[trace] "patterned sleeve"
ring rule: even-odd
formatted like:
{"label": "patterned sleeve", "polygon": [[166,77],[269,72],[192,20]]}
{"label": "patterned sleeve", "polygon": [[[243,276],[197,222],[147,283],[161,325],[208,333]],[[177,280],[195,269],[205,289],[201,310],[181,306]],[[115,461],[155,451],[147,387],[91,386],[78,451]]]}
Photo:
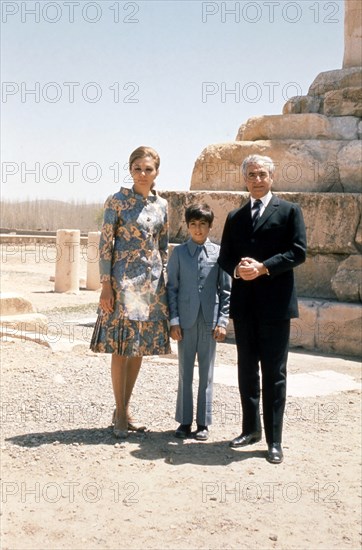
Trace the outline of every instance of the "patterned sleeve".
{"label": "patterned sleeve", "polygon": [[218,283],[219,301],[219,308],[217,325],[221,326],[226,328],[228,324],[229,318],[229,314],[230,300],[232,280],[230,276],[219,266],[219,279]]}
{"label": "patterned sleeve", "polygon": [[178,297],[179,292],[180,274],[179,249],[177,245],[173,250],[170,256],[167,267],[167,283],[166,285],[171,324],[179,324]]}
{"label": "patterned sleeve", "polygon": [[99,246],[99,258],[100,279],[102,283],[111,280],[111,271],[113,248],[113,243],[116,232],[118,216],[115,204],[115,200],[111,195],[106,201],[104,207],[104,217]]}
{"label": "patterned sleeve", "polygon": [[159,235],[159,249],[161,257],[163,268],[165,270],[167,265],[168,251],[169,234],[168,215],[168,205],[166,201],[163,207],[164,211],[164,222]]}

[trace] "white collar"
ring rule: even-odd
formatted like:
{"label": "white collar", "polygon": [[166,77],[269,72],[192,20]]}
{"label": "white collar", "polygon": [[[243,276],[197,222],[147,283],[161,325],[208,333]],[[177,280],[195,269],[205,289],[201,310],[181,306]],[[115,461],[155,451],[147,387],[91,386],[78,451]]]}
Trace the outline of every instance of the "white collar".
{"label": "white collar", "polygon": [[[272,193],[269,189],[268,193],[259,199],[262,203],[264,208],[266,208],[272,197]],[[250,197],[251,203],[251,208],[253,208],[254,204],[257,199]]]}

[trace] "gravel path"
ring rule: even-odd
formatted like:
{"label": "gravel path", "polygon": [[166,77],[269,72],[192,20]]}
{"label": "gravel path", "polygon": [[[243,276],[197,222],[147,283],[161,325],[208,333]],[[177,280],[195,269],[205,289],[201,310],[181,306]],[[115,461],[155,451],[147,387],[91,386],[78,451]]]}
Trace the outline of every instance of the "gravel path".
{"label": "gravel path", "polygon": [[[228,441],[240,432],[240,407],[237,387],[215,383],[214,422],[208,443],[176,440],[173,435],[177,380],[177,360],[176,355],[145,360],[134,391],[133,410],[135,419],[146,424],[149,430],[143,434],[133,433],[124,444],[114,439],[110,425],[113,403],[108,356],[92,354],[87,347],[91,329],[68,323],[72,320],[94,316],[98,294],[82,291],[78,296],[54,295],[47,266],[25,265],[14,258],[3,267],[3,291],[21,290],[40,311],[47,314],[55,338],[61,326],[62,337],[75,338],[68,350],[52,349],[35,343],[7,338],[2,344],[2,435],[1,440],[2,466],[2,546],[3,550],[28,549],[222,549],[324,549],[360,549],[361,519],[360,479],[361,403],[357,390],[288,400],[294,412],[286,417],[284,436],[285,461],[280,465],[271,465],[265,459],[265,441],[241,450],[228,448]],[[230,342],[218,346],[218,364],[235,364],[235,346]],[[339,358],[338,371],[360,381],[360,363]],[[305,355],[298,372],[314,372],[320,368],[317,356]]]}

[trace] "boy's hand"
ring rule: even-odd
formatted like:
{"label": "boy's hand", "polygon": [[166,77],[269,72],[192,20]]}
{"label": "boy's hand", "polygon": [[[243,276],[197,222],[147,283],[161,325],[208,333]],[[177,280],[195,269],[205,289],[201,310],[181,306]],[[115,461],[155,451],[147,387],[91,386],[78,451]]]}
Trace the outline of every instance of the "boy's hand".
{"label": "boy's hand", "polygon": [[182,339],[182,331],[180,325],[172,325],[170,329],[170,335],[173,340],[177,341],[181,341]]}
{"label": "boy's hand", "polygon": [[213,336],[216,341],[221,342],[225,340],[226,334],[226,329],[225,327],[217,326],[216,327],[213,332]]}

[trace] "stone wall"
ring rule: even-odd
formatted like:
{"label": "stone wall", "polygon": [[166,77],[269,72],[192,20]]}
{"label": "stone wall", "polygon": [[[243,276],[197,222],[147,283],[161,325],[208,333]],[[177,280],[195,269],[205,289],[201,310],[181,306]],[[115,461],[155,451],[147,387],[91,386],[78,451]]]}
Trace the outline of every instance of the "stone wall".
{"label": "stone wall", "polygon": [[[308,248],[307,261],[296,270],[296,276],[299,296],[356,303],[362,302],[362,290],[361,286],[362,276],[362,197],[359,193],[346,195],[321,193],[275,193],[283,199],[299,203],[302,209],[306,225]],[[248,193],[198,191],[185,193],[181,192],[161,192],[162,196],[168,200],[169,206],[170,242],[181,243],[187,238],[187,230],[183,214],[185,207],[194,202],[206,202],[215,212],[215,221],[209,237],[215,242],[220,243],[223,228],[227,214],[232,210],[241,206],[248,201]]]}
{"label": "stone wall", "polygon": [[[362,278],[362,229],[361,225],[362,197],[358,194],[343,195],[326,193],[276,193],[280,197],[300,204],[305,218],[308,243],[307,261],[295,270],[296,281],[299,299],[300,319],[292,319],[291,340],[291,347],[320,352],[356,356],[362,356],[362,309],[360,305],[362,298],[361,282]],[[184,219],[184,208],[190,204],[197,202],[207,202],[215,213],[215,220],[210,235],[211,240],[220,243],[224,223],[228,212],[245,204],[249,198],[247,192],[208,191],[191,191],[189,192],[162,192],[161,195],[169,201],[170,243],[181,243],[188,237],[187,228]],[[230,322],[228,329],[228,337],[233,338],[233,326]]]}

